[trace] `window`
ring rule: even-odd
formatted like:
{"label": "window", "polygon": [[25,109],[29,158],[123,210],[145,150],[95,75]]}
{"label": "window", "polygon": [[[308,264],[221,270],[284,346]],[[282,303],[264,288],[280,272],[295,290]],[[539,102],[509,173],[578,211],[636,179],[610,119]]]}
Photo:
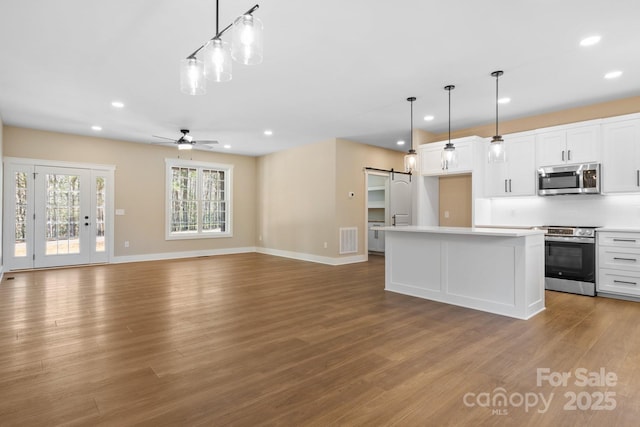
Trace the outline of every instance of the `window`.
{"label": "window", "polygon": [[232,237],[231,217],[231,195],[232,165],[212,164],[174,159],[166,159],[167,186],[166,193],[167,210],[166,233],[166,239],[185,239],[227,237]]}

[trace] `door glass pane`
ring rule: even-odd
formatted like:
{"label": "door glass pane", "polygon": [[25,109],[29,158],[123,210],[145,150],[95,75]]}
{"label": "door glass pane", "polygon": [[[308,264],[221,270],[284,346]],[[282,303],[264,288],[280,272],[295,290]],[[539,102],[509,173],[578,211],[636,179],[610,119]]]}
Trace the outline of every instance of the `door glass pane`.
{"label": "door glass pane", "polygon": [[46,174],[46,198],[45,207],[46,229],[45,233],[46,245],[45,255],[76,254],[80,253],[79,233],[80,229],[80,212],[79,175]]}
{"label": "door glass pane", "polygon": [[14,257],[26,257],[26,232],[27,220],[26,216],[27,212],[27,173],[23,172],[16,172],[15,177],[16,186],[15,187],[15,234]]}
{"label": "door glass pane", "polygon": [[106,207],[105,202],[105,181],[103,177],[96,177],[96,233],[95,252],[105,252],[105,211]]}

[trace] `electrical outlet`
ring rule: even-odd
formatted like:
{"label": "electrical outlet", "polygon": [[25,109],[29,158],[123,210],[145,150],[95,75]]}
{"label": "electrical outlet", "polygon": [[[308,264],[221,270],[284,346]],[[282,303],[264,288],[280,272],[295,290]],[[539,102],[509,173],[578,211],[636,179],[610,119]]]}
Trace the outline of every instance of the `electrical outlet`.
{"label": "electrical outlet", "polygon": [[259,241],[262,241],[262,235],[259,235]]}
{"label": "electrical outlet", "polygon": [[127,248],[129,247],[129,241],[125,241],[124,243],[124,247]]}
{"label": "electrical outlet", "polygon": [[327,250],[328,245],[327,242],[324,242],[324,246],[323,244],[325,250],[326,248]]}
{"label": "electrical outlet", "polygon": [[447,211],[444,211],[444,218],[448,218],[450,217],[450,213],[447,209]]}

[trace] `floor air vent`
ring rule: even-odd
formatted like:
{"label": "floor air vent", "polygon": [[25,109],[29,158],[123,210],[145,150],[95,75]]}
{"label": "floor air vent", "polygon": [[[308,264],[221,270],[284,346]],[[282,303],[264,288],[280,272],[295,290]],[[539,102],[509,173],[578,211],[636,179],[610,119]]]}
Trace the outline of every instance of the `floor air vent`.
{"label": "floor air vent", "polygon": [[339,253],[342,254],[357,253],[358,249],[357,240],[358,240],[357,231],[357,227],[347,227],[345,228],[340,228],[340,249]]}

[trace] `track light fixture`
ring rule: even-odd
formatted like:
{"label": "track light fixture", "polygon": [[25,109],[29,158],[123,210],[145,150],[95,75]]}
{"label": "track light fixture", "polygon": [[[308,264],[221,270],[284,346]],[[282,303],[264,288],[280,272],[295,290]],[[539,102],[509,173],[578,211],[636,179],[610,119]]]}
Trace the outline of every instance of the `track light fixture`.
{"label": "track light fixture", "polygon": [[[180,86],[183,93],[191,95],[202,95],[206,93],[206,80],[221,82],[232,80],[232,59],[247,66],[261,63],[263,58],[262,22],[252,14],[259,8],[258,3],[236,19],[224,29],[219,30],[219,1],[216,0],[216,32],[213,37],[180,62]],[[221,39],[222,35],[233,26],[232,46]]]}

